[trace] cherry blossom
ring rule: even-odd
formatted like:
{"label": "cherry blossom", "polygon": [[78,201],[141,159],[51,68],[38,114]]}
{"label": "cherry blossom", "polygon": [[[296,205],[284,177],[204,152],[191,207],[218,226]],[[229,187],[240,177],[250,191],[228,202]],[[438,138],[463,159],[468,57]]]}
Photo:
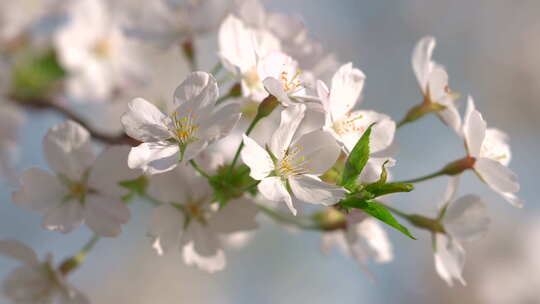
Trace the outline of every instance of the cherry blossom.
{"label": "cherry blossom", "polygon": [[322,81],[318,81],[318,94],[323,106],[325,114],[325,121],[324,130],[333,135],[342,147],[345,153],[349,154],[370,125],[374,124],[370,138],[370,152],[372,156],[362,173],[360,179],[365,182],[375,182],[379,177],[381,172],[382,164],[388,160],[391,162],[387,165],[393,165],[395,161],[390,156],[389,150],[393,141],[396,127],[395,123],[389,116],[370,110],[353,110],[358,103],[364,84],[365,76],[360,70],[353,67],[352,63],[342,65],[332,78],[332,85],[330,90]]}
{"label": "cherry blossom", "polygon": [[84,223],[98,235],[111,237],[118,235],[121,231],[121,225],[127,223],[130,218],[130,212],[121,198],[127,194],[127,190],[120,187],[117,182],[135,179],[140,173],[127,167],[126,162],[129,146],[114,146],[106,149],[96,158],[93,151],[88,131],[78,124],[72,121],[67,121],[51,128],[45,137],[43,143],[44,154],[50,167],[54,173],[38,168],[31,168],[24,171],[20,178],[21,188],[13,193],[13,202],[17,205],[43,215],[43,228],[67,233]]}
{"label": "cherry blossom", "polygon": [[218,210],[217,205],[212,203],[212,192],[207,180],[197,174],[191,167],[181,166],[165,173],[151,176],[148,194],[162,202],[160,206],[154,208],[149,231],[153,244],[153,248],[161,255],[167,253],[171,248],[180,249],[185,263],[189,265],[195,265],[201,269],[210,272],[214,272],[224,269],[226,262],[223,246],[224,237],[240,232],[245,232],[258,228],[254,218],[258,210],[254,204],[243,198],[228,202],[225,207]]}
{"label": "cherry blossom", "polygon": [[294,139],[299,126],[303,119],[306,108],[305,105],[296,105],[283,110],[281,114],[281,122],[279,127],[273,135],[265,149],[249,137],[244,135],[243,140],[245,147],[242,151],[242,161],[251,168],[250,177],[260,181],[258,189],[264,197],[270,201],[285,202],[292,213],[296,215],[297,211],[294,205],[300,202],[312,204],[319,204],[328,206],[336,203],[345,196],[346,191],[340,187],[323,182],[317,176],[321,175],[333,165],[339,154],[339,148],[330,134],[320,130],[313,131]]}
{"label": "cherry blossom", "polygon": [[35,252],[30,248],[18,241],[14,240],[0,240],[0,255],[19,261],[21,265],[11,272],[4,281],[3,286],[3,290],[5,295],[16,304],[87,304],[89,301],[86,296],[66,281],[63,274],[54,267],[52,259],[52,255],[48,254],[44,262],[39,261]]}
{"label": "cherry blossom", "polygon": [[435,38],[428,36],[421,39],[417,44],[413,52],[412,59],[412,66],[424,98],[424,103],[436,103],[445,107],[436,113],[442,121],[454,130],[459,133],[461,123],[461,119],[454,102],[454,97],[448,87],[448,75],[444,67],[432,60],[432,56],[436,43]]}
{"label": "cherry blossom", "polygon": [[176,90],[174,94],[174,103],[175,109],[167,115],[161,112],[156,106],[141,98],[136,98],[129,103],[129,110],[120,118],[127,134],[143,143],[136,147],[132,148],[128,158],[128,164],[130,168],[140,168],[150,174],[160,173],[173,169],[179,162],[183,163],[194,158],[210,144],[226,136],[236,124],[240,117],[238,105],[231,104],[216,106],[215,103],[219,94],[216,81],[211,74],[203,72],[192,72]]}
{"label": "cherry blossom", "polygon": [[514,193],[519,191],[519,184],[517,180],[517,176],[507,167],[511,158],[510,148],[508,142],[508,137],[502,132],[496,129],[487,128],[486,123],[481,114],[475,107],[474,100],[469,96],[468,101],[468,105],[464,120],[463,129],[463,134],[467,151],[469,157],[474,160],[473,169],[483,182],[500,195],[511,204],[516,207],[523,207],[523,202]]}

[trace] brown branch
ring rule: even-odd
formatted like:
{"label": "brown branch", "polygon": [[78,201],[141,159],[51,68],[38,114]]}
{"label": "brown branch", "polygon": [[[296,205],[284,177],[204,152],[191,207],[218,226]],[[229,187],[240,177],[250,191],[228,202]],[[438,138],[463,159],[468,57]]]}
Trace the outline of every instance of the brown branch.
{"label": "brown branch", "polygon": [[123,132],[121,134],[115,135],[108,134],[97,130],[93,127],[80,115],[66,107],[53,101],[46,99],[31,99],[25,98],[23,99],[12,96],[10,99],[18,105],[34,110],[51,110],[62,115],[67,119],[73,120],[78,123],[86,129],[87,129],[93,138],[105,144],[126,144],[132,146],[136,146],[140,144],[140,142],[130,137]]}

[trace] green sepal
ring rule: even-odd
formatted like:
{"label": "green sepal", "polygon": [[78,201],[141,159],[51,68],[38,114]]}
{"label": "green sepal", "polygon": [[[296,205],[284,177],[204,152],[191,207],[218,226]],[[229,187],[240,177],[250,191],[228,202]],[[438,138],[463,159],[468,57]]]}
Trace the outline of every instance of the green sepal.
{"label": "green sepal", "polygon": [[148,184],[148,181],[146,177],[147,176],[141,175],[141,176],[137,178],[132,180],[122,181],[118,183],[118,185],[129,190],[130,190],[128,194],[122,197],[123,201],[128,201],[132,199],[137,195],[145,195]]}
{"label": "green sepal", "polygon": [[371,124],[367,129],[362,136],[358,141],[351,152],[345,163],[345,165],[340,183],[340,185],[351,191],[355,189],[358,176],[360,175],[365,166],[368,160],[370,152],[369,145],[371,130],[374,124]]}

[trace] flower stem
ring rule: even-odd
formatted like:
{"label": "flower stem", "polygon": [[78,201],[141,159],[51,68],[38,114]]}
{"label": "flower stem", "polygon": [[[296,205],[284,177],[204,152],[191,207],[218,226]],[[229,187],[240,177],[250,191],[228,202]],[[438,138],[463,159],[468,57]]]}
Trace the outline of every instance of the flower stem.
{"label": "flower stem", "polygon": [[302,229],[309,230],[325,230],[318,226],[319,225],[305,223],[299,220],[299,217],[294,216],[290,216],[276,211],[270,208],[260,204],[257,204],[257,207],[264,213],[268,216],[277,221],[286,224],[290,224]]}
{"label": "flower stem", "polygon": [[[232,173],[233,170],[236,163],[237,162],[242,149],[243,149],[244,145],[243,140],[242,140],[239,145],[237,149],[231,164],[229,168],[230,173]],[[245,133],[246,136],[250,134],[256,125],[260,120],[263,117],[259,117],[258,115],[256,116],[255,116]]]}
{"label": "flower stem", "polygon": [[191,159],[189,162],[197,172],[198,172],[204,177],[207,179],[209,179],[211,178],[209,174],[204,171],[201,167],[199,167],[195,160]]}
{"label": "flower stem", "polygon": [[82,249],[70,258],[66,259],[59,267],[59,271],[65,276],[67,275],[76,269],[85,261],[86,257],[90,251],[94,248],[100,237],[95,235],[81,248]]}
{"label": "flower stem", "polygon": [[436,172],[428,175],[427,175],[412,179],[394,182],[396,183],[405,184],[409,184],[416,183],[428,180],[434,178],[444,175],[446,175],[446,173],[444,170],[440,170]]}

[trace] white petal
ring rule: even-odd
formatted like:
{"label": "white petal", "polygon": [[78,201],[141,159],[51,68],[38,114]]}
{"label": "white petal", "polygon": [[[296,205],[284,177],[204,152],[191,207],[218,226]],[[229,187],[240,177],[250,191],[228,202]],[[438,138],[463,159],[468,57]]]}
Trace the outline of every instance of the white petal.
{"label": "white petal", "polygon": [[296,159],[302,158],[306,160],[309,168],[309,173],[315,175],[321,175],[333,166],[337,159],[340,153],[340,149],[332,135],[327,132],[317,130],[304,135],[297,140],[292,146],[298,147],[299,151],[297,155]]}
{"label": "white petal", "polygon": [[43,220],[42,226],[46,229],[57,231],[64,233],[68,233],[82,224],[83,220],[83,207],[78,201],[70,200],[53,208],[49,209]]}
{"label": "white petal", "polygon": [[218,140],[228,135],[235,126],[241,117],[240,108],[238,104],[226,104],[215,109],[214,112],[205,119],[200,121],[199,127],[204,130],[201,132],[203,133],[202,137],[210,142]]}
{"label": "white petal", "polygon": [[330,96],[330,108],[333,119],[337,120],[342,118],[347,113],[355,106],[359,98],[363,88],[365,79],[366,78],[363,72],[358,69],[353,68],[352,63],[348,63],[341,66],[337,72],[333,75]]}
{"label": "white petal", "polygon": [[242,160],[250,169],[250,175],[253,179],[260,180],[268,176],[274,168],[274,164],[271,158],[266,150],[261,147],[252,139],[244,134],[243,139],[244,147],[241,153]]}
{"label": "white petal", "polygon": [[278,177],[268,177],[259,182],[258,189],[265,198],[271,201],[278,202],[284,201],[289,209],[293,215],[297,215],[297,211],[293,205],[291,196],[287,190],[285,186],[283,181]]}
{"label": "white petal", "polygon": [[518,198],[515,194],[507,192],[498,192],[504,199],[512,205],[517,208],[522,208],[524,205],[524,201]]}
{"label": "white petal", "polygon": [[90,135],[87,130],[77,123],[69,120],[60,124],[53,126],[48,132],[43,141],[43,147],[46,159],[50,167],[56,172],[64,175],[72,181],[79,181],[83,174],[89,167],[94,162],[95,156],[92,150]]}
{"label": "white petal", "polygon": [[184,262],[188,265],[196,265],[200,269],[212,273],[223,270],[226,265],[226,260],[224,252],[221,248],[214,255],[208,256],[204,256],[197,253],[194,248],[193,242],[190,242],[183,247],[183,254]]}
{"label": "white petal", "polygon": [[438,64],[434,63],[433,68],[428,77],[428,88],[430,96],[430,102],[442,103],[445,98],[449,97],[447,92],[448,82],[448,75],[444,67]]}
{"label": "white petal", "polygon": [[[3,290],[6,297],[17,301],[13,303],[40,303],[51,304],[50,299],[46,296],[55,291],[54,281],[50,279],[50,275],[44,268],[38,267],[30,267],[25,265],[17,268],[8,274],[3,283]],[[35,302],[37,298],[39,302]]]}
{"label": "white petal", "polygon": [[143,143],[136,147],[132,147],[128,157],[128,166],[133,169],[141,169],[150,174],[155,174],[165,172],[173,169],[179,161],[179,148],[176,144],[161,142],[163,143]]}
{"label": "white petal", "polygon": [[[353,240],[355,241],[349,244],[350,250],[356,253],[353,256],[358,257],[364,256],[372,258],[375,262],[384,263],[391,261],[393,258],[392,246],[386,233],[377,220],[370,218],[366,218],[356,224],[347,228],[347,235],[354,234],[355,238],[347,237],[347,240]],[[357,260],[361,264],[366,262],[365,260]]]}
{"label": "white petal", "polygon": [[428,77],[433,67],[433,64],[431,60],[432,56],[436,43],[435,38],[428,36],[422,38],[417,44],[413,52],[412,59],[412,63],[413,69],[419,84],[423,92],[425,93],[428,81]]}
{"label": "white petal", "polygon": [[160,141],[169,138],[170,134],[165,123],[167,118],[155,105],[141,98],[136,98],[128,103],[128,111],[120,119],[126,133],[131,137],[144,142],[149,142]]}
{"label": "white petal", "polygon": [[178,209],[167,203],[165,203],[153,209],[149,229],[148,234],[152,239],[153,247],[159,255],[163,255],[172,248],[178,248],[183,230],[185,221],[185,217]]}
{"label": "white petal", "polygon": [[455,176],[451,176],[444,195],[443,197],[442,204],[443,206],[452,202],[455,198],[456,197],[459,185],[459,175],[453,175]]}
{"label": "white petal", "polygon": [[13,202],[18,206],[42,213],[46,212],[50,209],[60,204],[62,200],[67,193],[67,190],[63,184],[59,181],[57,177],[44,170],[37,168],[32,168],[24,171],[21,175],[20,180],[21,188],[13,193]]}
{"label": "white petal", "polygon": [[21,242],[16,240],[0,240],[0,255],[18,260],[24,264],[32,266],[39,264],[36,254],[33,249],[27,246]]}
{"label": "white petal", "polygon": [[258,226],[255,217],[258,212],[258,208],[251,200],[245,199],[239,199],[228,202],[225,207],[224,207],[211,217],[209,224],[212,228],[213,231],[220,233],[232,233],[242,231],[255,230]]}
{"label": "white petal", "polygon": [[517,177],[509,168],[504,166],[497,161],[486,158],[478,158],[474,165],[474,169],[489,187],[498,192],[511,192],[511,193],[519,191],[519,184],[517,181]]}
{"label": "white petal", "polygon": [[446,107],[446,109],[437,112],[437,114],[442,121],[448,126],[454,130],[457,134],[461,134],[461,117],[459,113],[451,96],[444,97],[448,101],[438,101]]}
{"label": "white petal", "polygon": [[388,168],[395,166],[396,160],[389,157],[370,157],[367,162],[359,177],[359,181],[363,183],[372,183],[378,181],[382,172],[382,167],[384,163],[386,163],[385,167]]}
{"label": "white petal", "polygon": [[105,237],[113,237],[119,235],[121,231],[121,225],[127,223],[130,218],[130,210],[120,198],[106,197],[101,195],[91,194],[86,197],[84,212],[84,218],[87,225],[98,235]]}
{"label": "white petal", "polygon": [[117,196],[119,197],[128,193],[128,190],[118,185],[118,182],[132,180],[138,177],[143,173],[139,170],[133,170],[128,167],[127,161],[130,150],[130,146],[111,146],[103,151],[98,157],[92,167],[88,181],[88,184],[91,188],[99,190],[100,193],[104,193],[111,196]]}
{"label": "white petal", "polygon": [[281,112],[281,118],[280,125],[276,131],[273,134],[270,140],[270,149],[275,156],[279,159],[282,158],[286,151],[289,147],[294,136],[298,128],[304,117],[306,108],[304,104],[295,106],[289,107],[285,109]]}
{"label": "white petal", "polygon": [[256,59],[255,46],[252,39],[251,40],[252,31],[247,28],[242,21],[233,15],[229,15],[223,22],[219,30],[218,36],[220,57],[222,58],[225,66],[232,65],[233,69],[229,68],[228,70],[234,73],[237,67],[242,73],[256,65]]}
{"label": "white petal", "polygon": [[481,199],[481,198],[475,195],[467,195],[452,203],[451,203],[447,209],[443,219],[445,229],[451,236],[464,241],[474,240],[480,238],[487,232],[490,221],[487,215],[485,204]]}
{"label": "white petal", "polygon": [[193,241],[194,251],[198,254],[206,257],[215,255],[221,248],[217,234],[207,226],[202,224],[197,221],[191,221],[187,229],[189,229],[183,234],[181,242],[186,245],[189,241]]}
{"label": "white petal", "polygon": [[294,104],[291,100],[288,95],[285,91],[282,84],[278,79],[272,77],[268,77],[263,80],[263,84],[265,88],[268,92],[270,94],[277,98],[284,106],[293,106]]}
{"label": "white petal", "polygon": [[488,128],[486,131],[485,138],[482,145],[480,153],[480,157],[492,159],[498,161],[505,166],[509,166],[508,165],[511,159],[511,152],[510,148],[508,135],[501,131],[497,129],[493,128]]}
{"label": "white petal", "polygon": [[334,204],[345,197],[346,190],[340,187],[326,183],[314,176],[306,175],[301,176],[296,176],[289,178],[290,187],[295,197],[303,202],[313,204],[319,204],[327,206]]}
{"label": "white petal", "polygon": [[474,104],[474,100],[469,95],[468,102],[468,106],[465,117],[463,128],[463,133],[468,151],[469,155],[473,157],[479,156],[483,142],[485,137],[486,127],[486,123],[483,119],[481,114],[475,108]]}
{"label": "white petal", "polygon": [[437,272],[442,279],[446,281],[449,286],[453,286],[453,279],[458,280],[461,284],[466,285],[462,275],[463,268],[465,263],[465,252],[461,245],[456,241],[447,237],[443,234],[436,234],[436,241],[435,264]]}
{"label": "white petal", "polygon": [[216,80],[214,78],[211,74],[204,72],[191,72],[188,76],[174,92],[174,100],[175,108],[182,105],[191,106],[195,109],[202,108],[214,103],[217,99],[219,95],[219,91]]}

